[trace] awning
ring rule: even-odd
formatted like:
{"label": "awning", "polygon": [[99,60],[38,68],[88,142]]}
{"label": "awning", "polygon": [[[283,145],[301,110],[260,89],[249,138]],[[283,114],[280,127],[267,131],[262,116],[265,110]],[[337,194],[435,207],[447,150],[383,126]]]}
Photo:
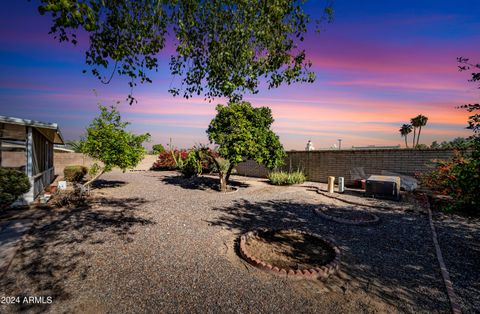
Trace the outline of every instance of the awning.
{"label": "awning", "polygon": [[48,123],[25,119],[4,116],[0,116],[0,124],[4,124],[6,126],[2,129],[0,129],[0,138],[10,140],[24,140],[25,138],[22,133],[23,130],[19,129],[18,126],[34,127],[36,129],[41,133],[51,142],[55,144],[65,144],[61,132],[56,123]]}

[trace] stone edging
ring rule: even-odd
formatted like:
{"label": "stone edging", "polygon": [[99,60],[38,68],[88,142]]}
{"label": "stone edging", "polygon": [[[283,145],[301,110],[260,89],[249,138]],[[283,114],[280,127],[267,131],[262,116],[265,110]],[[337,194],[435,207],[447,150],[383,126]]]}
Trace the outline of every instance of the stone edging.
{"label": "stone edging", "polygon": [[258,259],[249,252],[246,247],[246,239],[256,234],[261,229],[250,231],[240,236],[240,253],[243,259],[254,266],[263,270],[276,274],[285,275],[288,277],[303,279],[315,279],[324,280],[339,270],[340,264],[340,249],[328,241],[315,234],[295,229],[285,229],[287,230],[310,235],[320,239],[322,241],[328,245],[334,250],[335,256],[334,260],[326,265],[320,267],[302,270],[286,269],[277,267]]}
{"label": "stone edging", "polygon": [[365,225],[374,224],[378,222],[379,222],[380,218],[377,216],[371,213],[365,213],[368,215],[372,216],[373,218],[369,220],[355,219],[349,219],[337,217],[332,216],[325,213],[323,207],[315,209],[314,208],[315,213],[325,219],[339,223],[353,225]]}

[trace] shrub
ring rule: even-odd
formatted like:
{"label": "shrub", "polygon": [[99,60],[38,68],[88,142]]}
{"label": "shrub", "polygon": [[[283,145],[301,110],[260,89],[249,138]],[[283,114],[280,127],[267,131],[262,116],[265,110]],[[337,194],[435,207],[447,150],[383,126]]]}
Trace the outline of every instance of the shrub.
{"label": "shrub", "polygon": [[87,205],[87,198],[80,188],[76,187],[71,191],[57,191],[52,200],[52,204],[57,207],[61,208],[62,207],[81,207]]}
{"label": "shrub", "polygon": [[446,211],[452,210],[478,214],[480,207],[480,181],[480,145],[477,140],[474,152],[470,155],[458,153],[451,159],[447,161],[442,161],[438,162],[434,170],[421,176],[420,179],[423,185],[438,193],[452,197],[452,202],[443,208]]}
{"label": "shrub", "polygon": [[194,148],[198,155],[201,163],[202,169],[202,174],[208,174],[214,172],[218,172],[218,168],[217,170],[216,167],[214,160],[215,158],[219,158],[220,156],[218,152],[207,147],[202,147],[202,146],[198,148]]}
{"label": "shrub", "polygon": [[20,171],[3,168],[0,168],[0,208],[4,208],[12,204],[19,197],[23,194],[29,191],[31,186],[28,178],[26,174]]}
{"label": "shrub", "polygon": [[65,180],[72,182],[78,182],[82,181],[85,175],[87,174],[88,170],[86,167],[79,165],[72,165],[70,166],[66,166],[64,169],[64,176]]}
{"label": "shrub", "polygon": [[272,184],[277,185],[286,185],[299,184],[305,182],[306,178],[303,172],[301,171],[288,172],[280,171],[273,171],[269,173],[268,178]]}
{"label": "shrub", "polygon": [[197,151],[193,150],[188,153],[188,154],[187,158],[182,166],[181,171],[184,176],[188,178],[193,176],[197,176],[201,174],[202,172],[202,165],[199,154]]}
{"label": "shrub", "polygon": [[155,154],[159,154],[165,152],[165,149],[163,145],[161,144],[154,144],[152,147],[152,153]]}
{"label": "shrub", "polygon": [[156,162],[152,165],[151,170],[180,170],[182,166],[188,155],[188,152],[185,150],[175,150],[173,151],[165,151],[159,154]]}

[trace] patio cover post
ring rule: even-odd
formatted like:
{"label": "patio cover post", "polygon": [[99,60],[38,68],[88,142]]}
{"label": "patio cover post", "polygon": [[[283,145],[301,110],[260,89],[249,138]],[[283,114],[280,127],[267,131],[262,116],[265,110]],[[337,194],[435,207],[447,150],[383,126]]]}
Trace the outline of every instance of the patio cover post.
{"label": "patio cover post", "polygon": [[32,127],[28,125],[27,129],[26,148],[26,173],[29,179],[31,185],[30,189],[24,196],[25,201],[29,203],[34,201],[34,189],[33,166],[33,142]]}

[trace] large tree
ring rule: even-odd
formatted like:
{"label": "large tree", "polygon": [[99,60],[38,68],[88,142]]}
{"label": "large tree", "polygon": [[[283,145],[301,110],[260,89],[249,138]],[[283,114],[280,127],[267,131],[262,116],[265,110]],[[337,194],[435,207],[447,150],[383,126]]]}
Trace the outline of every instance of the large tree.
{"label": "large tree", "polygon": [[[53,21],[51,31],[60,41],[70,41],[76,45],[80,33],[87,33],[90,45],[86,52],[86,63],[91,67],[90,72],[103,82],[108,83],[115,74],[128,76],[132,88],[138,83],[152,82],[147,70],[159,70],[158,53],[167,45],[175,46],[175,51],[170,62],[171,73],[181,78],[180,86],[169,89],[175,95],[182,94],[186,98],[196,95],[202,95],[209,99],[216,97],[226,97],[231,100],[239,100],[246,92],[257,93],[260,82],[264,80],[270,89],[283,83],[302,82],[313,82],[316,74],[310,70],[311,64],[306,58],[305,51],[299,48],[298,44],[303,41],[312,17],[305,12],[305,0],[283,0],[269,1],[247,0],[243,1],[229,0],[118,0],[114,1],[94,0],[40,0],[39,11],[42,15],[50,13]],[[313,12],[316,21],[326,18],[330,20],[333,13],[332,7],[326,3],[321,12]]]}
{"label": "large tree", "polygon": [[221,190],[225,192],[230,175],[235,166],[246,159],[252,159],[265,166],[269,169],[273,169],[283,164],[285,153],[277,135],[271,130],[271,126],[274,121],[270,108],[266,107],[253,107],[249,102],[231,102],[227,106],[221,105],[216,106],[217,114],[210,124],[207,131],[210,142],[218,145],[218,152],[225,161],[216,160],[217,166],[220,170],[220,176]]}
{"label": "large tree", "polygon": [[146,152],[142,144],[150,138],[149,134],[136,135],[125,129],[130,123],[122,121],[120,114],[114,106],[110,107],[100,106],[100,115],[92,121],[86,130],[86,135],[82,142],[81,148],[83,153],[104,164],[99,170],[97,176],[86,184],[87,186],[105,172],[111,171],[114,167],[118,167],[124,171],[135,167],[143,158]]}

